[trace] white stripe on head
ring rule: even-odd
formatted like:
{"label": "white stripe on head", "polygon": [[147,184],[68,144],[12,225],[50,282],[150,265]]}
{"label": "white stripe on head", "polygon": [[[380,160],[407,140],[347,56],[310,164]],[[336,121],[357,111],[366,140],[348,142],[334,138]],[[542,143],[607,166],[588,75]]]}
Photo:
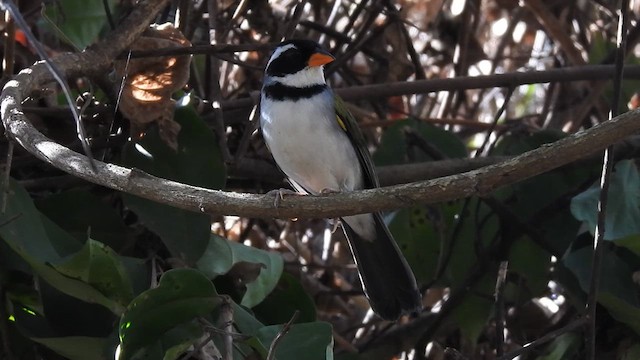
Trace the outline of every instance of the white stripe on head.
{"label": "white stripe on head", "polygon": [[282,46],[275,49],[275,50],[271,56],[266,66],[266,68],[268,68],[272,61],[279,57],[282,53],[290,49],[294,49],[297,47],[293,44],[288,44],[283,46]]}

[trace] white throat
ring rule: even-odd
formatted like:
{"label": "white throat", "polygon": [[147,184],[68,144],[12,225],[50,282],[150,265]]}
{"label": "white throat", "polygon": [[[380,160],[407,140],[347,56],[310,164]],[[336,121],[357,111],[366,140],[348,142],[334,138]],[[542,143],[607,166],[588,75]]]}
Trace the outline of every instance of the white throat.
{"label": "white throat", "polygon": [[274,83],[278,83],[292,87],[305,87],[322,84],[326,84],[323,70],[323,66],[309,66],[296,73],[283,76],[271,76],[265,79],[265,86]]}

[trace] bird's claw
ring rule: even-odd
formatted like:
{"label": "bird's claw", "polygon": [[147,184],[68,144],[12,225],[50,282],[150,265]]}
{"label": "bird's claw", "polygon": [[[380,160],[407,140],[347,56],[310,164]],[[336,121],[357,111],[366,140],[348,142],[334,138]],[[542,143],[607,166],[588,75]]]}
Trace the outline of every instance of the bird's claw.
{"label": "bird's claw", "polygon": [[324,188],[326,189],[322,189],[319,194],[322,195],[326,195],[335,194],[342,193],[340,192],[342,191],[329,188]]}
{"label": "bird's claw", "polygon": [[291,190],[290,189],[280,188],[281,189],[276,189],[268,191],[266,195],[274,196],[274,202],[273,204],[275,208],[278,208],[280,204],[280,201],[283,199],[285,195],[303,195],[299,193]]}

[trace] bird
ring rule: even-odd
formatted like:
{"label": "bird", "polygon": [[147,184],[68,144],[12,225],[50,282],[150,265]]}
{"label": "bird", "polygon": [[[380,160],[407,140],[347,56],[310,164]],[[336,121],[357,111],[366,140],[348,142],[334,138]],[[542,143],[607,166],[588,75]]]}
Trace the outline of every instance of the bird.
{"label": "bird", "polygon": [[[266,64],[260,100],[260,128],[266,144],[280,170],[284,173],[295,190],[300,193],[314,195],[380,187],[371,156],[355,119],[348,111],[343,101],[334,93],[325,80],[324,67],[336,59],[315,41],[303,39],[291,39],[278,44]],[[415,315],[421,310],[422,298],[412,271],[385,223],[380,212],[341,217],[340,222],[355,261],[362,287],[373,311],[383,319],[394,321],[404,314]]]}

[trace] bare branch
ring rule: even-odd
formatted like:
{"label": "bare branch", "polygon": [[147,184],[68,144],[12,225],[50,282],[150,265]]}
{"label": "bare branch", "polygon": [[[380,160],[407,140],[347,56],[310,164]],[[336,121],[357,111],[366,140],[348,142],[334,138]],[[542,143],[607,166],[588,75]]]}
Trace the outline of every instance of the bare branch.
{"label": "bare branch", "polygon": [[[38,63],[19,74],[7,83],[0,98],[0,110],[7,133],[33,155],[62,170],[91,182],[176,207],[199,212],[269,218],[330,218],[366,212],[404,208],[418,204],[442,202],[476,195],[483,196],[503,186],[510,185],[594,154],[640,130],[640,111],[633,111],[584,131],[502,162],[460,174],[429,180],[382,188],[319,196],[289,196],[282,200],[278,208],[274,208],[272,196],[244,193],[226,192],[200,188],[155,177],[140,171],[96,161],[96,171],[92,170],[86,157],[58,144],[46,137],[32,126],[22,111],[21,102],[34,91],[53,79],[42,63]],[[162,6],[154,0],[141,3],[116,31],[107,36],[105,40],[80,54],[65,54],[55,60],[66,76],[102,72],[109,68],[111,61],[139,34]],[[592,79],[610,77],[613,68],[609,66],[590,66],[537,73],[521,73],[501,75],[503,80],[497,85],[506,86],[531,82],[562,81],[572,77],[589,75]],[[424,91],[429,82],[417,82],[376,85],[360,88],[382,87],[396,91],[401,86],[404,93]],[[488,77],[460,79],[465,81],[465,86],[481,86]],[[624,74],[640,73],[640,67],[629,67]],[[448,87],[460,86],[459,79],[448,79]],[[442,80],[432,80],[432,87],[446,87]]]}
{"label": "bare branch", "polygon": [[[464,76],[453,78],[439,78],[424,80],[394,82],[341,88],[334,90],[345,100],[354,100],[389,97],[403,95],[422,94],[441,91],[452,91],[501,87],[506,88],[513,88],[521,85],[547,83],[556,83],[585,80],[605,80],[613,78],[615,69],[613,65],[587,65],[540,71],[516,72],[477,76]],[[224,101],[220,104],[224,110],[228,110],[253,106],[259,98],[259,91],[250,92],[251,97]],[[635,65],[625,66],[625,78],[640,78],[640,65]]]}

